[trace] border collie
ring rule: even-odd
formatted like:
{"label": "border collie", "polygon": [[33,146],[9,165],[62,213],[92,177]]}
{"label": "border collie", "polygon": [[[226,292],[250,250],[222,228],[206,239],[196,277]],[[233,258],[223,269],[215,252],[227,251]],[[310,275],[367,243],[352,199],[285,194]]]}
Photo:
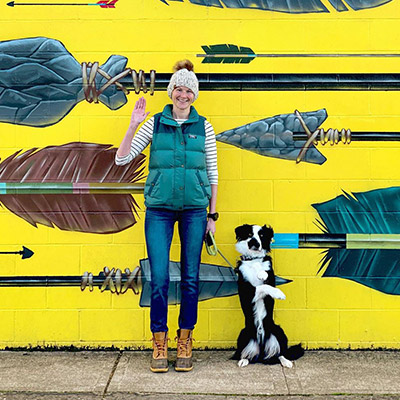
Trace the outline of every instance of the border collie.
{"label": "border collie", "polygon": [[237,342],[237,349],[232,359],[238,360],[239,367],[245,367],[251,362],[260,362],[268,364],[275,364],[280,362],[283,367],[291,368],[294,364],[289,360],[296,360],[304,354],[304,350],[300,344],[288,348],[288,340],[282,328],[274,323],[273,318],[274,299],[285,299],[284,293],[279,289],[275,287],[275,277],[272,265],[272,259],[269,254],[270,246],[274,233],[272,227],[245,224],[235,229],[237,242],[236,247],[237,251],[242,254],[237,263],[238,283],[238,289],[241,305],[245,318],[245,328],[240,332]]}

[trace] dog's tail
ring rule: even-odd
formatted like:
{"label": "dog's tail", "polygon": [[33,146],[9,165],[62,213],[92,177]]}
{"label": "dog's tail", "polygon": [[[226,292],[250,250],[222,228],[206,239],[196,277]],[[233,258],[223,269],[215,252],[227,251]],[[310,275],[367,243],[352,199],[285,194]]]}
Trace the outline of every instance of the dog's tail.
{"label": "dog's tail", "polygon": [[300,345],[302,344],[298,344],[293,346],[292,346],[287,349],[284,355],[288,360],[296,360],[303,356],[304,354],[304,348]]}

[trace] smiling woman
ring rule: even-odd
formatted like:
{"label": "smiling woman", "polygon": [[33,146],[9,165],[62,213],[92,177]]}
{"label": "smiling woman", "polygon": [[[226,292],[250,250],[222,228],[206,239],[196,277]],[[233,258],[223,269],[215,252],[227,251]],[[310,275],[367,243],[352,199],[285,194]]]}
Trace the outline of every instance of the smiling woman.
{"label": "smiling woman", "polygon": [[190,107],[194,100],[194,94],[191,89],[183,86],[179,86],[174,89],[172,93],[172,98],[174,109],[175,117],[179,119],[181,114],[184,118],[188,113]]}
{"label": "smiling woman", "polygon": [[144,98],[138,100],[133,111],[129,128],[116,154],[116,164],[124,165],[137,157],[150,142],[149,172],[144,191],[146,209],[145,228],[146,243],[151,272],[151,301],[150,310],[151,330],[153,334],[153,355],[150,368],[154,372],[168,372],[167,350],[168,346],[168,330],[167,323],[169,276],[169,255],[175,222],[177,222],[181,244],[181,305],[179,319],[176,371],[188,371],[192,370],[192,332],[197,321],[197,311],[199,287],[199,272],[201,252],[204,236],[209,231],[215,233],[217,185],[218,181],[216,142],[213,127],[204,117],[200,116],[192,105],[199,95],[199,84],[190,61],[184,60],[176,64],[167,91],[172,103],[165,106],[164,110],[146,121],[135,136],[136,130],[149,114],[146,110],[146,102]]}

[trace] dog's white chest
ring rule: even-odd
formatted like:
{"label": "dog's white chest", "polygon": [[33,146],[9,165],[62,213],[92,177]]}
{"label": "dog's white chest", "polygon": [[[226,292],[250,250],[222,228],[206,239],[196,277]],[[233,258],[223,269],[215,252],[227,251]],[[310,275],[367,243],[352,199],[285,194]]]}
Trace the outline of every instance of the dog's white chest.
{"label": "dog's white chest", "polygon": [[266,278],[262,276],[271,269],[271,265],[269,261],[255,260],[248,260],[244,261],[240,267],[240,270],[243,276],[243,278],[255,287],[263,284]]}

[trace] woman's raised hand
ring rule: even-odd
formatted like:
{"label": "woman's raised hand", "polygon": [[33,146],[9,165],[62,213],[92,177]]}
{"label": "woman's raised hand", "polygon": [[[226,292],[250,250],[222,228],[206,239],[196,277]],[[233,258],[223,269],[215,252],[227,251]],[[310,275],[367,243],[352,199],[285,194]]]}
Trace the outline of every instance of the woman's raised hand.
{"label": "woman's raised hand", "polygon": [[136,101],[131,117],[131,124],[133,124],[137,126],[141,124],[147,117],[149,113],[150,112],[146,112],[146,101],[143,96]]}

